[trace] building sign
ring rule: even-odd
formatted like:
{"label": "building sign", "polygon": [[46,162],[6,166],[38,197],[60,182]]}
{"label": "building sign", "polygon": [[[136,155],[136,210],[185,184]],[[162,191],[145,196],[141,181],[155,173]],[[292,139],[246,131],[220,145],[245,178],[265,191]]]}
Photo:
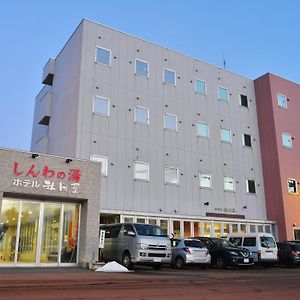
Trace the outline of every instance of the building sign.
{"label": "building sign", "polygon": [[225,208],[217,207],[213,209],[218,212],[232,213],[235,213],[235,208],[229,208],[223,207]]}
{"label": "building sign", "polygon": [[80,192],[80,182],[81,174],[80,169],[71,168],[67,171],[63,171],[58,169],[53,169],[45,165],[41,168],[40,168],[33,164],[28,168],[23,168],[19,162],[14,162],[13,169],[13,173],[15,177],[13,180],[12,185],[16,187],[21,187],[31,189],[36,189],[41,188],[47,191],[55,191],[76,194]]}
{"label": "building sign", "polygon": [[103,249],[104,248],[105,236],[105,230],[100,230],[99,244],[99,248]]}

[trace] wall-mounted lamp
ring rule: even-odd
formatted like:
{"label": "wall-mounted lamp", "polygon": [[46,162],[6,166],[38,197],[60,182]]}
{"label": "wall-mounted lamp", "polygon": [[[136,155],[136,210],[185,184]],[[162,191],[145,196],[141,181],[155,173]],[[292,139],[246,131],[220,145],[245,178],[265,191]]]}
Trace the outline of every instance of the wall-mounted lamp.
{"label": "wall-mounted lamp", "polygon": [[298,225],[295,223],[293,223],[293,227],[296,227]]}
{"label": "wall-mounted lamp", "polygon": [[72,159],[67,158],[66,161],[66,163],[68,163],[72,162]]}
{"label": "wall-mounted lamp", "polygon": [[247,209],[247,205],[245,205],[244,204],[243,209]]}
{"label": "wall-mounted lamp", "polygon": [[38,154],[34,153],[32,153],[31,157],[34,159],[39,156]]}
{"label": "wall-mounted lamp", "polygon": [[204,202],[204,205],[208,206],[209,204],[209,202]]}
{"label": "wall-mounted lamp", "polygon": [[159,208],[159,211],[162,212],[162,208]]}
{"label": "wall-mounted lamp", "polygon": [[177,211],[178,210],[174,209],[174,213],[177,213]]}

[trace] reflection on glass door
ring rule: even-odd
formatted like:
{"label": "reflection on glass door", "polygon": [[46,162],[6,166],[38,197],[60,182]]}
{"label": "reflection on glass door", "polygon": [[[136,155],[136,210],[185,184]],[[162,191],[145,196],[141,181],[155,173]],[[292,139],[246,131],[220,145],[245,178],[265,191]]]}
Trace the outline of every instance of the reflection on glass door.
{"label": "reflection on glass door", "polygon": [[32,264],[36,262],[37,247],[38,237],[39,219],[40,213],[40,203],[30,202],[23,201],[21,211],[21,220],[19,238],[18,250],[17,263],[26,264]]}

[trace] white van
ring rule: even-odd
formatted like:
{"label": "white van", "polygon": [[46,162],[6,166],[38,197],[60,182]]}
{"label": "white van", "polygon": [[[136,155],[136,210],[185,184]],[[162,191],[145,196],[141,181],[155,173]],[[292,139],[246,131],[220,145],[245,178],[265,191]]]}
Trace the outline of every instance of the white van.
{"label": "white van", "polygon": [[237,246],[246,248],[252,252],[254,256],[254,262],[267,266],[268,265],[272,265],[278,261],[278,251],[276,242],[274,238],[271,234],[265,233],[237,233],[233,234],[229,234],[225,237],[232,243]]}
{"label": "white van", "polygon": [[105,230],[104,248],[101,251],[102,260],[107,261],[118,261],[128,269],[132,269],[134,264],[151,264],[154,269],[160,269],[163,264],[170,264],[172,255],[171,250],[171,242],[166,232],[160,227],[155,225],[138,223],[116,223],[118,224],[100,225],[100,230]]}

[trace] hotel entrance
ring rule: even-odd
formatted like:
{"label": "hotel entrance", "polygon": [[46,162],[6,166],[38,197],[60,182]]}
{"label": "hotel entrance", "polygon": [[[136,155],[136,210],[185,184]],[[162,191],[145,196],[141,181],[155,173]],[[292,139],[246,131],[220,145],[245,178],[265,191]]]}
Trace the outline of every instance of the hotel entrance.
{"label": "hotel entrance", "polygon": [[23,200],[8,198],[3,198],[0,210],[0,266],[55,266],[75,264],[78,262],[78,237],[79,227],[80,205],[71,203],[44,202],[31,200]]}

